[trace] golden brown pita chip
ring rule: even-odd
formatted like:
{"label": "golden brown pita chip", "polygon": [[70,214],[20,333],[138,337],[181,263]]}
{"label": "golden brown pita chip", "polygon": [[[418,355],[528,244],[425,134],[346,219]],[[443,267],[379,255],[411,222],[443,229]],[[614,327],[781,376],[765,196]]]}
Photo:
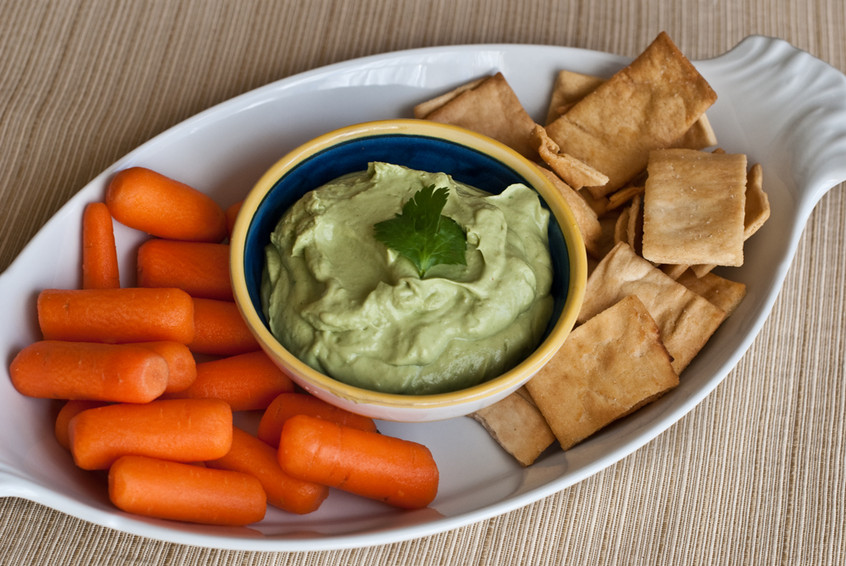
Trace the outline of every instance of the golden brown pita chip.
{"label": "golden brown pita chip", "polygon": [[607,197],[608,201],[608,205],[607,210],[611,210],[629,203],[635,196],[640,195],[645,191],[645,186],[641,185],[628,185],[611,194]]}
{"label": "golden brown pita chip", "polygon": [[[568,70],[560,70],[556,77],[548,109],[546,121],[547,125],[564,114],[575,104],[603,83],[605,79]],[[693,149],[704,149],[717,144],[716,135],[707,117],[704,113],[680,139],[675,142],[672,146]]]}
{"label": "golden brown pita chip", "polygon": [[680,275],[677,281],[701,296],[725,312],[727,316],[734,312],[746,294],[746,284],[729,280],[712,273],[705,274],[701,277],[696,276],[692,271],[688,270]]}
{"label": "golden brown pita chip", "polygon": [[605,79],[564,69],[556,75],[547,113],[546,124],[550,123],[562,115],[571,107],[607,80]]}
{"label": "golden brown pita chip", "polygon": [[707,115],[703,114],[679,140],[673,144],[673,147],[701,150],[716,145],[718,141]]}
{"label": "golden brown pita chip", "polygon": [[747,239],[757,232],[770,216],[770,207],[767,194],[763,190],[763,176],[762,167],[758,162],[749,169],[747,179],[745,209],[744,230],[744,238]]}
{"label": "golden brown pita chip", "polygon": [[602,260],[588,278],[584,301],[577,321],[583,323],[628,295],[635,295],[642,301],[660,329],[662,341],[673,359],[673,367],[679,375],[705,344],[725,317],[725,312],[664,273],[648,261],[637,255],[629,244],[619,243]]}
{"label": "golden brown pita chip", "polygon": [[596,212],[580,197],[577,192],[559,178],[555,173],[539,165],[541,171],[561,193],[572,211],[583,238],[587,252],[594,256],[601,253],[600,243],[602,236],[602,231]]}
{"label": "golden brown pita chip", "polygon": [[537,155],[531,141],[531,132],[535,124],[502,74],[497,73],[473,87],[462,91],[449,99],[445,104],[426,114],[425,119],[460,126],[494,138],[529,158]]}
{"label": "golden brown pita chip", "polygon": [[670,147],[679,140],[716,100],[716,93],[663,31],[648,48],[629,65],[611,77],[553,122],[547,125],[548,134],[559,145],[562,152],[569,154],[608,176],[610,180],[605,186],[589,189],[597,196],[604,196],[621,187],[645,168],[650,150]]}
{"label": "golden brown pita chip", "polygon": [[661,266],[660,265],[660,269],[667,275],[673,279],[676,280],[685,272],[690,268],[686,265],[674,264],[666,264]]}
{"label": "golden brown pita chip", "polygon": [[497,443],[523,466],[528,466],[534,462],[541,453],[555,441],[555,436],[528,393],[522,388],[492,405],[470,414],[474,419],[480,422]]}
{"label": "golden brown pita chip", "polygon": [[639,195],[634,197],[629,205],[621,210],[616,222],[614,232],[614,238],[615,244],[622,242],[628,244],[635,252],[639,254],[640,244],[642,236],[642,209],[641,205],[642,197]]}
{"label": "golden brown pita chip", "polygon": [[[757,232],[770,216],[770,207],[767,194],[763,192],[762,179],[762,169],[760,164],[755,164],[751,168],[747,176],[746,197],[744,219],[744,242]],[[691,271],[700,278],[711,272],[717,266],[713,264],[699,264],[690,266]]]}
{"label": "golden brown pita chip", "polygon": [[629,234],[628,230],[631,210],[628,206],[620,211],[620,213],[616,220],[614,231],[614,241],[615,245],[619,243],[631,244],[628,238]]}
{"label": "golden brown pita chip", "polygon": [[443,94],[419,104],[413,108],[413,114],[415,118],[421,119],[425,119],[430,113],[439,108],[460,94],[466,91],[474,88],[483,82],[488,77],[481,77],[457,87]]}
{"label": "golden brown pita chip", "polygon": [[667,264],[710,264],[738,266],[743,264],[744,219],[746,180],[746,156],[742,154],[720,154],[684,149],[656,150],[650,154],[644,201],[644,223],[643,256],[652,262]]}
{"label": "golden brown pita chip", "polygon": [[622,213],[622,209],[603,216],[599,218],[601,234],[598,244],[599,249],[597,254],[592,256],[598,260],[603,259],[613,248],[618,243],[615,240],[615,235],[619,218]]}
{"label": "golden brown pita chip", "polygon": [[595,197],[587,190],[576,191],[580,197],[595,211],[597,215],[601,217],[610,210],[609,203],[609,199],[606,197]]}
{"label": "golden brown pita chip", "polygon": [[658,397],[678,384],[678,376],[671,365],[670,358],[660,339],[658,327],[640,300],[632,296],[626,297],[573,330],[553,359],[527,383],[526,387],[564,450],[580,442],[614,421],[632,412]]}
{"label": "golden brown pita chip", "polygon": [[704,277],[714,269],[718,265],[714,264],[698,264],[689,266],[690,271],[697,277]]}
{"label": "golden brown pita chip", "polygon": [[565,153],[561,153],[558,146],[547,134],[544,128],[539,125],[535,125],[530,136],[532,143],[542,160],[565,182],[574,189],[578,190],[586,186],[601,186],[608,182],[608,177],[577,159]]}

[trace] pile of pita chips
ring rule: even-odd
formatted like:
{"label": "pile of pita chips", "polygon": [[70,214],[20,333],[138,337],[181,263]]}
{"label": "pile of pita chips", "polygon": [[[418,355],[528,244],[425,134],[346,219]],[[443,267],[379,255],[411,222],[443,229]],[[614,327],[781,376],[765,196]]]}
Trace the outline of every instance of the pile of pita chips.
{"label": "pile of pita chips", "polygon": [[705,113],[717,95],[664,32],[631,63],[608,79],[562,70],[555,79],[544,125],[534,123],[501,73],[478,79],[414,108],[416,117],[456,124],[496,138],[533,160],[569,203],[583,236],[592,267],[576,327],[550,362],[519,391],[472,415],[519,464],[529,466],[556,441],[565,450],[671,390],[723,321],[738,307],[746,292],[746,286],[711,272],[716,266],[737,267],[744,262],[744,244],[770,216],[760,164],[748,165],[746,156],[712,149],[718,142]]}

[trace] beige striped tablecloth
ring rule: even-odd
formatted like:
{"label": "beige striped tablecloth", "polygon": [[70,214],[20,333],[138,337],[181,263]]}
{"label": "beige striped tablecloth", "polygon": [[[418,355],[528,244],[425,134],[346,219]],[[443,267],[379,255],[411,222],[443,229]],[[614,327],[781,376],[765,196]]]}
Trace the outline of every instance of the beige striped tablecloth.
{"label": "beige striped tablecloth", "polygon": [[[348,550],[281,553],[214,550],[149,540],[92,524],[19,498],[0,499],[0,564],[344,565],[349,564],[843,564],[846,553],[846,391],[844,313],[846,270],[846,194],[840,185],[824,196],[811,217],[775,308],[755,343],[722,384],[702,404],[644,448],[577,485],[506,514],[443,533],[406,542]],[[307,0],[158,0],[115,2],[110,0],[0,0],[0,268],[5,269],[44,223],[79,189],[121,156],[162,131],[215,104],[272,81],[333,62],[405,48],[470,43],[526,43],[582,47],[634,57],[660,30],[666,30],[692,60],[719,55],[751,33],[781,37],[846,72],[846,10],[841,0],[660,0],[644,2],[625,0]]]}

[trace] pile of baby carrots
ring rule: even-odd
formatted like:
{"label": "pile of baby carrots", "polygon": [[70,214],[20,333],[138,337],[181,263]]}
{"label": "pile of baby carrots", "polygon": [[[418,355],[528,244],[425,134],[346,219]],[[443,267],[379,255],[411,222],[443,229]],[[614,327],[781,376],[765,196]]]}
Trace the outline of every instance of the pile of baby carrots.
{"label": "pile of baby carrots", "polygon": [[[403,508],[423,508],[432,502],[438,489],[438,470],[430,451],[421,444],[380,434],[372,419],[344,411],[303,392],[263,352],[242,319],[233,300],[229,276],[229,237],[240,202],[226,209],[198,190],[148,169],[136,166],[116,173],[102,202],[88,203],[82,217],[81,289],[42,289],[36,304],[42,339],[22,349],[11,362],[10,375],[15,389],[30,397],[64,400],[55,421],[55,437],[81,469],[106,472],[109,497],[116,507],[131,513],[180,521],[237,526],[263,520],[269,504],[291,513],[304,514],[317,510],[333,487]],[[113,220],[151,236],[138,247],[136,286],[121,287]],[[233,412],[260,411],[259,426],[254,433],[234,425]]]}

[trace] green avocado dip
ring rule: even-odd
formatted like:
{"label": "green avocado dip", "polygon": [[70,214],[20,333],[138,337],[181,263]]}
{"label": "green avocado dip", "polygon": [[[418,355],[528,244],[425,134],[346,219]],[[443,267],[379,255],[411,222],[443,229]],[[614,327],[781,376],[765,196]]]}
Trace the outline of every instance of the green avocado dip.
{"label": "green avocado dip", "polygon": [[[538,345],[552,312],[551,284],[553,275],[547,233],[549,214],[534,191],[521,184],[510,185],[498,196],[458,183],[446,174],[418,171],[389,163],[370,163],[367,170],[342,177],[304,195],[279,221],[266,248],[266,262],[262,285],[262,304],[272,333],[294,355],[315,369],[348,384],[387,393],[430,394],[470,387],[512,368]],[[374,237],[374,225],[396,216],[419,189],[431,185],[449,190],[442,214],[458,223],[466,235],[466,264],[436,264],[422,278],[413,263]]]}

